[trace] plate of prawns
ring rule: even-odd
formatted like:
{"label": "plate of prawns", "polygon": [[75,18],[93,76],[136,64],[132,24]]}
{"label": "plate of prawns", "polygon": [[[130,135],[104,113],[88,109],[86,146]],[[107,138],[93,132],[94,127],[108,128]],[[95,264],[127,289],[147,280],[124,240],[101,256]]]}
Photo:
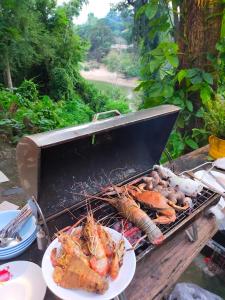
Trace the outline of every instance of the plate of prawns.
{"label": "plate of prawns", "polygon": [[110,228],[101,225],[95,221],[93,216],[90,212],[86,218],[84,225],[74,228],[73,226],[66,231],[62,231],[57,234],[57,238],[49,245],[43,257],[42,264],[42,268],[43,276],[48,287],[55,295],[64,300],[86,300],[90,299],[103,300],[107,300],[112,299],[124,291],[131,281],[134,275],[136,267],[136,257],[131,245],[127,239],[120,233]]}

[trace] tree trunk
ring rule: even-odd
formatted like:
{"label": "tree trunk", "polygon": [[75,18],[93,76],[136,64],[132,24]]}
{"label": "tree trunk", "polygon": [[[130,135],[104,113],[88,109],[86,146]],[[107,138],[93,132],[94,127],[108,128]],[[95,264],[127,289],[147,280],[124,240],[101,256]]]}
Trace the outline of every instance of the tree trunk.
{"label": "tree trunk", "polygon": [[178,8],[177,1],[172,0],[172,8],[173,12],[174,26],[174,34],[173,34],[175,42],[177,42],[179,37],[179,23],[178,12]]}
{"label": "tree trunk", "polygon": [[210,63],[207,58],[207,53],[216,54],[216,50],[215,46],[220,37],[221,24],[222,20],[223,9],[223,5],[220,0],[184,0],[180,7],[180,13],[181,17],[179,30],[180,34],[179,41],[178,41],[181,54],[180,55],[180,68],[192,68],[197,67],[207,71],[210,70]]}
{"label": "tree trunk", "polygon": [[11,74],[10,63],[9,65],[8,55],[6,55],[5,62],[5,68],[4,73],[5,83],[7,87],[7,88],[12,89],[13,89],[12,79]]}

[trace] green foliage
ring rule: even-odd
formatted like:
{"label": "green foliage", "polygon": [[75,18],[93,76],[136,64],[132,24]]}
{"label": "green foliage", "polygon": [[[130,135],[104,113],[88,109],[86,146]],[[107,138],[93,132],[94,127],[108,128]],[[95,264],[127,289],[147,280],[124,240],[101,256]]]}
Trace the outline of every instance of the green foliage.
{"label": "green foliage", "polygon": [[213,132],[220,136],[224,136],[224,130],[225,114],[221,102],[215,100],[218,96],[224,100],[225,94],[225,43],[224,36],[216,46],[220,55],[216,56],[208,55],[208,59],[211,63],[210,71],[207,72],[199,68],[179,69],[179,51],[177,43],[174,42],[171,34],[173,27],[171,16],[169,9],[163,12],[161,8],[162,2],[158,1],[151,1],[141,7],[137,13],[139,17],[145,14],[149,21],[149,26],[148,35],[150,40],[160,33],[160,40],[154,48],[143,52],[141,73],[142,77],[142,81],[136,89],[138,91],[142,91],[144,97],[144,101],[140,107],[146,108],[162,104],[173,104],[179,106],[181,110],[176,126],[170,137],[167,147],[172,154],[173,159],[181,155],[181,154],[190,150],[195,149],[207,143],[208,135]]}
{"label": "green foliage", "polygon": [[90,46],[89,53],[89,58],[91,59],[95,59],[99,62],[101,61],[104,56],[108,53],[114,40],[114,37],[111,29],[106,23],[105,19],[97,19],[93,14],[89,14],[87,22],[85,24],[78,26],[78,31],[81,37],[85,39],[89,42]]}
{"label": "green foliage", "polygon": [[[23,135],[82,123],[90,121],[94,113],[104,111],[112,106],[125,112],[129,110],[124,98],[119,98],[118,102],[110,96],[104,94],[82,78],[80,74],[80,63],[84,59],[88,45],[77,33],[73,23],[73,18],[78,15],[83,3],[87,0],[71,0],[61,5],[57,5],[57,1],[51,0],[36,0],[30,1],[2,0],[0,6],[0,85],[7,79],[5,83],[11,90],[0,88],[0,132],[14,142]],[[95,19],[91,19],[93,23],[91,35],[93,39],[93,44],[98,45],[99,56],[107,53],[112,41],[111,31],[101,20],[95,23]],[[11,76],[14,84],[17,88],[12,88],[10,81]]]}
{"label": "green foliage", "polygon": [[105,19],[105,23],[109,26],[112,31],[113,35],[116,37],[121,37],[125,40],[127,44],[131,44],[133,37],[132,38],[134,22],[133,19],[133,14],[132,10],[126,9],[118,10],[115,8],[111,8],[109,12],[104,19]]}
{"label": "green foliage", "polygon": [[109,12],[105,18],[99,19],[95,17],[93,13],[88,14],[88,19],[86,23],[78,26],[77,27],[78,32],[81,37],[88,41],[89,45],[89,51],[88,58],[97,60],[99,62],[105,57],[110,50],[112,43],[118,43],[118,39],[123,44],[132,44],[133,23],[133,19],[132,10],[125,10],[119,11],[115,8],[111,8]]}
{"label": "green foliage", "polygon": [[167,57],[176,57],[174,52],[178,49],[172,44],[167,42],[167,45],[171,45],[172,47],[164,52],[160,50],[164,47],[159,45],[153,53],[154,55],[161,54],[154,60],[158,62],[155,68],[150,71],[152,75],[150,80],[142,81],[137,89],[138,90],[144,90],[145,94],[145,100],[141,107],[145,108],[163,104],[173,104],[179,106],[181,109],[176,125],[176,129],[171,136],[167,146],[171,151],[173,158],[180,156],[185,151],[196,149],[196,148],[207,143],[207,136],[204,130],[205,139],[198,135],[196,131],[192,133],[193,126],[192,124],[202,123],[204,118],[203,109],[198,103],[193,103],[192,99],[194,94],[201,99],[203,106],[211,99],[215,92],[213,89],[213,75],[196,68],[179,70],[176,63],[174,65]]}
{"label": "green foliage", "polygon": [[107,56],[105,57],[103,61],[111,72],[113,72],[117,71],[123,73],[125,76],[130,77],[135,77],[139,76],[139,70],[140,66],[139,65],[139,61],[138,57],[134,53],[127,51],[123,51],[111,50]]}
{"label": "green foliage", "polygon": [[[116,98],[112,99],[106,95],[101,93],[90,84],[84,81],[87,86],[83,86],[83,93],[87,92],[86,99],[88,99],[87,94],[91,97],[91,93],[94,95],[91,104],[84,103],[80,95],[74,93],[70,100],[62,100],[55,102],[48,96],[41,96],[38,94],[32,81],[25,81],[14,93],[4,89],[0,90],[0,135],[4,135],[11,141],[15,143],[17,142],[19,138],[25,134],[31,134],[63,127],[85,123],[91,121],[94,113],[109,110],[116,109],[123,113],[127,113],[129,109],[124,97]],[[34,88],[34,95],[30,94],[30,87]],[[28,95],[30,99],[25,96]]]}
{"label": "green foliage", "polygon": [[105,105],[104,108],[105,111],[114,110],[118,110],[122,113],[124,114],[129,112],[129,108],[127,103],[125,101],[121,100],[114,101],[112,100],[108,100]]}
{"label": "green foliage", "polygon": [[108,95],[109,98],[118,100],[121,99],[125,101],[126,101],[126,93],[127,95],[126,87],[121,86],[117,86],[110,83],[98,81],[90,81],[96,89],[97,89],[103,93],[103,94]]}
{"label": "green foliage", "polygon": [[54,102],[47,96],[39,97],[34,101],[30,101],[18,93],[14,94],[10,92],[2,90],[0,94],[1,111],[0,114],[0,133],[6,135],[10,141],[16,142],[23,134],[31,134],[54,129],[71,125],[75,125],[90,121],[93,111],[78,98],[72,99],[69,101],[62,101]]}
{"label": "green foliage", "polygon": [[36,101],[38,98],[38,89],[36,84],[31,80],[24,80],[20,86],[17,90],[17,92],[22,98],[29,99],[31,101]]}
{"label": "green foliage", "polygon": [[149,20],[150,20],[156,15],[158,8],[158,0],[151,0],[147,5],[145,9],[145,13]]}
{"label": "green foliage", "polygon": [[208,101],[205,105],[205,111],[203,115],[205,127],[206,132],[213,135],[217,136],[218,138],[225,139],[225,101],[221,99],[217,97],[214,101]]}
{"label": "green foliage", "polygon": [[35,2],[23,0],[19,1],[15,0],[2,0],[0,6],[0,71],[4,71],[8,66],[8,64],[12,66],[14,72],[22,66],[25,68],[29,66],[33,63],[37,63],[39,60],[38,45],[41,39],[41,35],[43,34],[44,28],[39,19],[38,14],[35,9]]}
{"label": "green foliage", "polygon": [[50,90],[50,94],[53,98],[58,100],[63,98],[68,99],[74,94],[73,82],[72,82],[71,78],[65,68],[64,68],[57,67],[52,69],[51,73]]}
{"label": "green foliage", "polygon": [[[51,0],[39,1],[40,0],[29,1],[3,0],[0,5],[0,72],[7,72],[11,74],[14,85],[20,85],[25,78],[34,78],[38,85],[40,91],[44,94],[49,94],[57,100],[63,98],[68,100],[72,96],[74,88],[74,82],[79,81],[79,64],[85,56],[87,45],[74,30],[73,17],[78,15],[81,7],[85,0],[71,0],[59,6],[56,2]],[[0,81],[3,80],[4,76],[0,77]]]}

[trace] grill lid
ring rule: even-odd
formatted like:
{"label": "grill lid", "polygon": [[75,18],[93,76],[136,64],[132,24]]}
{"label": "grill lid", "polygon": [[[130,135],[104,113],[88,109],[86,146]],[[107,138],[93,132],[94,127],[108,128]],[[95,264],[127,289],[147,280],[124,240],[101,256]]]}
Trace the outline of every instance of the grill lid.
{"label": "grill lid", "polygon": [[113,183],[116,184],[146,171],[150,169],[154,164],[158,163],[166,144],[179,112],[179,108],[172,105],[164,105],[149,109],[83,125],[48,132],[25,137],[21,139],[17,147],[17,163],[22,185],[29,197],[35,196],[45,215],[47,217],[73,205],[84,197],[76,195],[85,189],[89,195],[99,192],[102,187]]}

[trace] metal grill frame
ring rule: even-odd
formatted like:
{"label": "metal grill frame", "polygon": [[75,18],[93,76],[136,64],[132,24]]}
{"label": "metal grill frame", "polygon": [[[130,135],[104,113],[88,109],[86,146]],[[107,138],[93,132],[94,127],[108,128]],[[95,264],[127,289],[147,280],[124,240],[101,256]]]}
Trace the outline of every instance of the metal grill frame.
{"label": "metal grill frame", "polygon": [[[94,197],[87,202],[87,198],[76,204],[75,205],[47,218],[47,222],[53,237],[55,232],[67,226],[69,226],[77,222],[81,218],[86,216],[87,212],[91,209],[95,218],[105,226],[113,227],[120,219],[124,219],[119,214],[116,209],[109,204],[101,200],[94,199]],[[216,204],[219,200],[219,195],[206,188],[203,188],[203,192],[195,198],[192,198],[193,204],[193,208],[185,211],[176,212],[176,221],[167,225],[160,224],[159,226],[166,239],[170,238],[173,234],[185,226],[185,227],[195,220],[196,217],[208,207]],[[137,261],[141,260],[145,255],[155,249],[156,247],[144,239],[135,250],[137,259]],[[120,183],[120,186],[127,184],[127,183],[132,184],[140,183],[143,177],[149,174],[152,170],[151,168],[150,170],[127,181]],[[155,218],[155,213],[152,209],[148,208],[144,205],[140,206],[151,218]],[[201,165],[193,169],[194,170],[200,169],[202,165]],[[101,194],[95,195],[96,196],[101,196]],[[62,222],[62,226],[58,225]],[[141,236],[144,236],[143,231]],[[180,174],[186,173],[184,172]]]}

